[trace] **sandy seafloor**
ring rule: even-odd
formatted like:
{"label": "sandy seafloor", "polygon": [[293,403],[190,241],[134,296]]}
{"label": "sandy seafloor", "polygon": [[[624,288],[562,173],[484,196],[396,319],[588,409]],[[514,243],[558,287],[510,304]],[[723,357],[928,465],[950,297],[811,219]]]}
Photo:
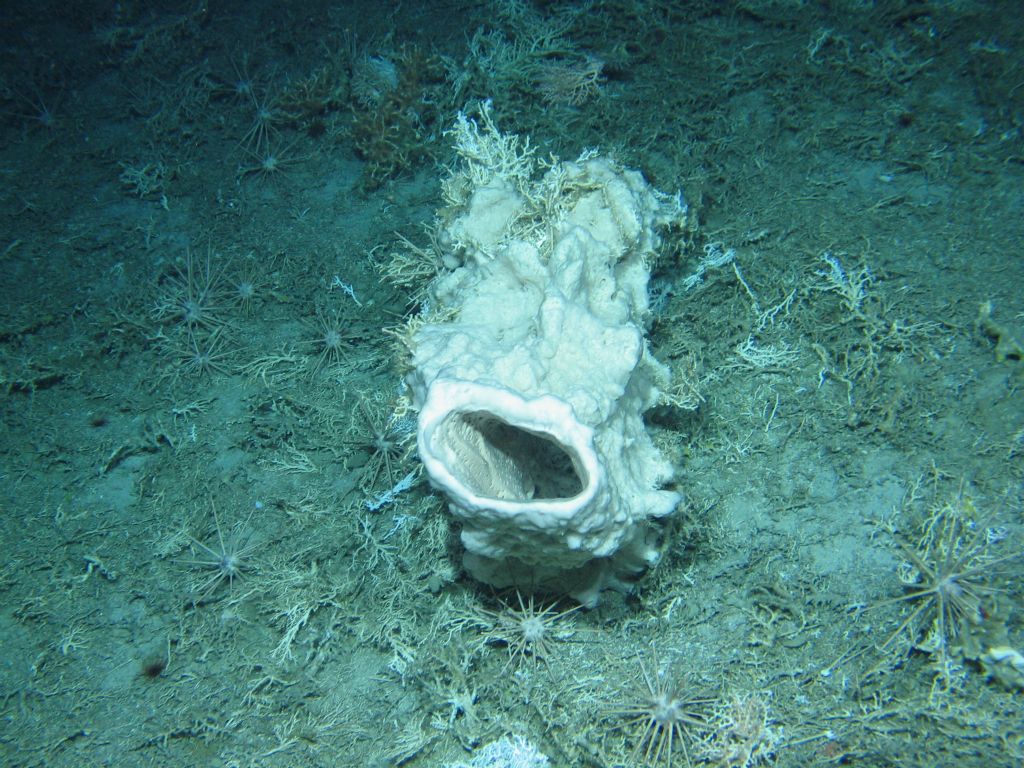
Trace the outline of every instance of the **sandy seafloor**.
{"label": "sandy seafloor", "polygon": [[[55,2],[5,3],[0,78],[0,764],[12,766],[529,766],[714,766],[1015,766],[1024,763],[1024,619],[1022,615],[1024,430],[1024,31],[1016,2],[487,2],[473,3]],[[462,572],[458,526],[421,476],[390,504],[366,507],[418,466],[400,399],[402,358],[392,330],[421,310],[427,275],[397,283],[385,278],[397,255],[429,247],[431,224],[445,215],[441,184],[454,160],[447,129],[489,97],[501,131],[529,137],[539,156],[571,159],[593,147],[689,203],[692,226],[666,235],[651,279],[650,349],[675,375],[673,398],[646,414],[650,434],[673,463],[684,502],[662,529],[660,565],[589,611],[553,594],[492,590]],[[522,621],[541,624],[541,639],[523,636]]]}

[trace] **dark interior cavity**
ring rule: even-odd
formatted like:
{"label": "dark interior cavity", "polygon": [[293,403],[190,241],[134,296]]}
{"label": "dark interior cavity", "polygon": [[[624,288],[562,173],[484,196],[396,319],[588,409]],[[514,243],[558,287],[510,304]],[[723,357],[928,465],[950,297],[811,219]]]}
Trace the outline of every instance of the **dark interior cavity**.
{"label": "dark interior cavity", "polygon": [[478,496],[515,501],[568,499],[581,493],[586,484],[573,454],[551,436],[515,426],[486,411],[454,413],[439,427],[439,439],[449,450],[449,470],[461,483]]}

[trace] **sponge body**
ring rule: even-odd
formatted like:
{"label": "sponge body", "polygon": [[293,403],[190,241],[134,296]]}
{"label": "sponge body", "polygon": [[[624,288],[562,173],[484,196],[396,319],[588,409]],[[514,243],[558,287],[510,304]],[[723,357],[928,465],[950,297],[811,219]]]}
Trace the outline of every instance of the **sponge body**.
{"label": "sponge body", "polygon": [[[680,497],[664,487],[673,471],[651,441],[642,418],[668,382],[668,371],[649,354],[644,336],[649,262],[659,242],[658,229],[686,215],[680,200],[657,194],[639,174],[590,154],[576,162],[551,164],[535,182],[507,171],[515,162],[475,170],[461,186],[462,196],[442,233],[452,268],[437,277],[429,290],[435,315],[447,319],[422,324],[413,336],[412,373],[406,379],[419,412],[418,449],[431,482],[448,497],[450,509],[461,521],[467,571],[487,584],[552,589],[593,605],[603,587],[625,585],[624,578],[652,564],[657,556],[651,520],[672,513]],[[501,136],[479,134],[473,123],[463,123],[464,139],[503,141]]]}

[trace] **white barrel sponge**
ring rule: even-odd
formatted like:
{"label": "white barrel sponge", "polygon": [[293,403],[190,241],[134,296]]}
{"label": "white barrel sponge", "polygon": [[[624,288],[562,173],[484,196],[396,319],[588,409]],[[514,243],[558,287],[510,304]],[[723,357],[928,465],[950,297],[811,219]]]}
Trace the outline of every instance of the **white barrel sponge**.
{"label": "white barrel sponge", "polygon": [[466,568],[475,578],[492,585],[556,590],[593,605],[604,586],[625,586],[623,579],[653,563],[657,556],[651,519],[671,514],[680,499],[677,493],[662,489],[673,471],[651,441],[642,418],[668,381],[668,371],[649,354],[644,336],[649,261],[659,243],[657,229],[686,215],[681,200],[659,195],[636,173],[588,153],[573,163],[554,163],[538,175],[529,148],[496,131],[485,108],[482,128],[462,115],[454,132],[464,167],[445,183],[452,214],[440,234],[451,270],[439,275],[430,286],[431,316],[412,335],[412,370],[408,380],[418,417],[418,450],[432,484],[447,496],[452,513],[461,519]]}

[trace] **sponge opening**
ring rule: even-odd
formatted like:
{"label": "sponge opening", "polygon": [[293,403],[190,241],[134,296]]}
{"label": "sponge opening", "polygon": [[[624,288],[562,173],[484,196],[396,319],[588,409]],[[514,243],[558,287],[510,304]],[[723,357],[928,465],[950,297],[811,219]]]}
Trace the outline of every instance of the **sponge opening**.
{"label": "sponge opening", "polygon": [[551,435],[517,426],[487,411],[452,412],[439,424],[434,443],[445,447],[447,469],[465,488],[478,497],[507,501],[566,500],[579,495],[587,485],[587,479],[576,454]]}

